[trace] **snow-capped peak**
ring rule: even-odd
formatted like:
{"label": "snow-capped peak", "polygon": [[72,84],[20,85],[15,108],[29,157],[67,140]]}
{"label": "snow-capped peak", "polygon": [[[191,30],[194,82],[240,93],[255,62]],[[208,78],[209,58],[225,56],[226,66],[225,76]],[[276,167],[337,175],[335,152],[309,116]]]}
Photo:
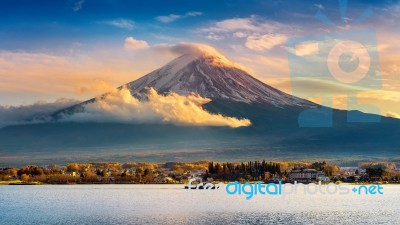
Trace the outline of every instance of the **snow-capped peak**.
{"label": "snow-capped peak", "polygon": [[186,49],[185,51],[182,51],[184,54],[167,64],[166,66],[172,65],[173,64],[174,65],[176,69],[178,69],[185,66],[192,61],[201,58],[205,59],[211,64],[215,66],[224,67],[235,67],[236,64],[233,63],[229,60],[223,55],[215,49],[209,46],[200,44],[195,44],[197,45],[190,45],[190,50]]}
{"label": "snow-capped peak", "polygon": [[203,97],[249,103],[268,103],[280,107],[284,105],[310,105],[310,102],[289,95],[259,81],[240,68],[214,49],[210,47],[194,51],[183,55],[177,58],[166,65],[148,74],[137,80],[127,84],[133,94],[145,92],[146,87],[152,87],[160,93],[175,92],[179,94],[183,94],[196,93]]}

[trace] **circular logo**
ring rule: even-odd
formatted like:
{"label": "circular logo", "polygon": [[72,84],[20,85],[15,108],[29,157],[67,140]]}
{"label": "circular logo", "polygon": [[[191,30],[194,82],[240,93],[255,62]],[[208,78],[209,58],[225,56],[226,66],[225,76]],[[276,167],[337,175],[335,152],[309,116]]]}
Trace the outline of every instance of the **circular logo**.
{"label": "circular logo", "polygon": [[358,82],[368,73],[370,66],[370,56],[366,47],[360,43],[355,41],[345,40],[346,41],[341,41],[334,45],[334,46],[329,53],[327,60],[327,65],[330,72],[333,77],[340,82],[349,84]]}

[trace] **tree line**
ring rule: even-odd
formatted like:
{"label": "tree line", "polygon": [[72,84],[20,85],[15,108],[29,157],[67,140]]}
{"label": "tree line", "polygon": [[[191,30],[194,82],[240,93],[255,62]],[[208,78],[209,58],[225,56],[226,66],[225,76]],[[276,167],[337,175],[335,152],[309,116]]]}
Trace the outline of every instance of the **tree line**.
{"label": "tree line", "polygon": [[267,162],[265,160],[261,161],[248,161],[250,162],[232,163],[228,162],[224,163],[217,163],[211,162],[208,164],[208,168],[205,174],[204,178],[212,178],[216,180],[234,181],[237,180],[262,180],[272,178],[278,176],[286,175],[286,171],[281,172],[281,167],[280,163],[271,162]]}

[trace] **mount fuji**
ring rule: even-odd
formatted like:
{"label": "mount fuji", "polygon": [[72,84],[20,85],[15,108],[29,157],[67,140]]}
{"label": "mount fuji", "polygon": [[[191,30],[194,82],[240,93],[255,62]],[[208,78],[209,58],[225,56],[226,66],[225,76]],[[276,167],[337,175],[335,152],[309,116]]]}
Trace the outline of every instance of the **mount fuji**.
{"label": "mount fuji", "polygon": [[251,125],[237,128],[222,126],[198,126],[187,124],[183,126],[172,123],[159,123],[155,122],[141,123],[105,122],[98,121],[87,122],[61,121],[67,117],[84,112],[88,105],[106,99],[109,93],[58,111],[50,115],[47,123],[11,126],[0,129],[0,152],[6,155],[15,153],[26,154],[37,154],[37,161],[42,160],[50,155],[60,161],[71,160],[72,151],[76,154],[72,159],[80,160],[85,157],[103,160],[149,160],[153,161],[209,159],[218,160],[241,160],[261,158],[282,159],[308,159],[357,160],[375,158],[389,158],[398,157],[400,122],[396,119],[383,117],[380,123],[347,123],[346,119],[347,111],[333,109],[333,127],[325,128],[299,128],[298,117],[301,112],[307,109],[323,107],[315,103],[287,94],[256,79],[239,66],[227,59],[216,51],[196,51],[184,54],[162,67],[136,80],[119,87],[128,89],[131,95],[143,102],[148,101],[146,94],[149,88],[153,88],[160,95],[178,94],[183,96],[196,95],[211,100],[200,107],[210,113],[227,117],[246,118],[251,121]]}
{"label": "mount fuji", "polygon": [[311,103],[282,92],[272,87],[267,85],[256,79],[243,70],[237,67],[221,55],[214,55],[203,53],[201,54],[186,54],[181,56],[159,69],[135,81],[128,83],[127,85],[133,94],[141,92],[147,87],[154,87],[157,91],[162,93],[173,92],[181,94],[188,94],[193,92],[207,98],[248,103],[265,103],[272,104],[276,106],[292,105],[301,106],[307,106]]}
{"label": "mount fuji", "polygon": [[[160,68],[134,81],[128,83],[123,87],[127,87],[132,95],[141,98],[147,91],[149,87],[153,88],[159,93],[164,95],[172,92],[183,95],[188,95],[193,93],[212,100],[212,102],[218,102],[247,103],[248,105],[259,104],[269,105],[274,108],[296,107],[303,108],[317,107],[317,104],[285,93],[266,84],[255,78],[249,74],[237,64],[233,63],[217,52],[212,50],[204,51],[199,50],[182,55]],[[85,102],[57,112],[53,116],[59,118],[65,113],[71,113],[83,110],[82,106],[89,103],[96,101],[96,99],[91,99]]]}

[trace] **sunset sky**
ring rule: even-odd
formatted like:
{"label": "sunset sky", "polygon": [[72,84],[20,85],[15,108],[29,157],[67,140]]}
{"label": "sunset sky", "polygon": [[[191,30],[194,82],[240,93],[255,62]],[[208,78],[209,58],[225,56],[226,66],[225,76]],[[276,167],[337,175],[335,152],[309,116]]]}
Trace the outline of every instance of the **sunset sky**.
{"label": "sunset sky", "polygon": [[[303,92],[294,95],[313,96],[313,100],[318,101],[318,93],[306,93],[311,90],[318,90],[321,95],[336,93],[333,106],[337,108],[346,108],[344,92],[361,93],[361,102],[376,104],[380,109],[382,114],[396,117],[400,116],[400,64],[400,1],[361,1],[349,0],[347,7],[347,14],[341,19],[338,1],[246,1],[242,0],[230,1],[131,1],[97,0],[29,1],[0,1],[0,105],[26,105],[41,101],[52,102],[62,98],[84,100],[136,79],[172,60],[178,55],[168,51],[160,51],[160,47],[172,46],[182,42],[189,43],[201,43],[214,47],[232,61],[241,65],[252,75],[270,85],[292,94],[292,85],[304,86]],[[323,35],[338,31],[345,32],[359,29],[371,29],[376,31],[379,62],[371,62],[380,65],[383,89],[371,91],[321,80],[291,80],[288,58],[289,49],[285,44],[289,39],[297,37]],[[374,13],[360,23],[354,23],[369,7]],[[331,25],[324,23],[314,16],[319,11],[332,21]]]}

